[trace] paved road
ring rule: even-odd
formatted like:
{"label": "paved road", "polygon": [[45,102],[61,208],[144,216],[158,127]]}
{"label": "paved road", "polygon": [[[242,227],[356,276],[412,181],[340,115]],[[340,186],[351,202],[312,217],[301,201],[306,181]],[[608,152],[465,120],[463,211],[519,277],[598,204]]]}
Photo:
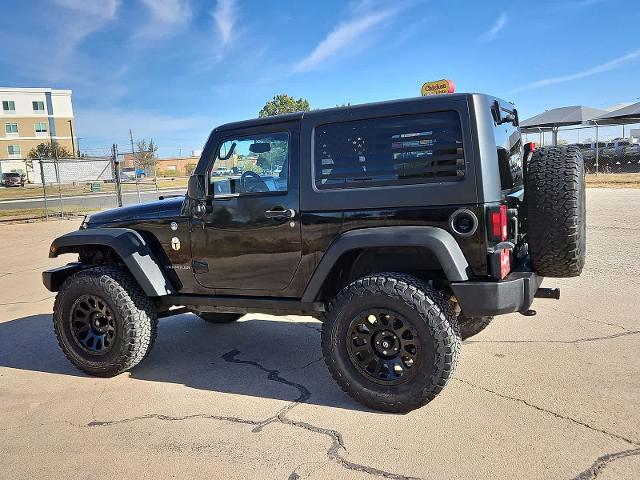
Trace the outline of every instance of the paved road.
{"label": "paved road", "polygon": [[[105,193],[103,194],[90,194],[78,196],[73,196],[63,197],[63,207],[68,208],[80,206],[84,208],[95,210],[100,209],[112,208],[116,206],[116,197],[114,193]],[[29,199],[0,200],[0,210],[33,209],[44,208],[44,202],[43,198],[31,198]],[[159,195],[171,195],[184,194],[186,190],[184,187],[180,189],[160,190],[159,192],[149,191],[140,193],[140,202],[147,202],[157,200]],[[137,192],[127,192],[123,194],[123,205],[126,205],[139,203]],[[59,198],[52,193],[48,195],[47,201],[50,209],[59,210]]]}
{"label": "paved road", "polygon": [[76,371],[61,354],[51,329],[52,296],[40,285],[40,270],[67,260],[46,258],[50,239],[78,226],[70,221],[0,226],[6,246],[0,253],[0,478],[83,478],[366,479],[376,478],[475,479],[640,479],[640,318],[638,314],[640,213],[640,190],[592,190],[588,192],[589,256],[585,273],[578,279],[546,281],[546,286],[563,288],[561,301],[536,300],[537,317],[510,315],[497,318],[485,332],[464,343],[455,377],[434,403],[407,415],[388,415],[369,411],[349,399],[334,385],[321,358],[318,322],[310,318],[249,315],[234,325],[210,325],[189,314],[162,320],[156,346],[145,362],[132,372],[110,379],[91,378]]}

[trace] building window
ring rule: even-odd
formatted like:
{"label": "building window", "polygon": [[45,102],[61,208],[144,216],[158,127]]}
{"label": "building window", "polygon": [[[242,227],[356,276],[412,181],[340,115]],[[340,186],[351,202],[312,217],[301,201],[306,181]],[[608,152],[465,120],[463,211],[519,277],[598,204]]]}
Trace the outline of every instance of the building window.
{"label": "building window", "polygon": [[17,123],[6,123],[5,126],[5,133],[8,134],[17,134],[18,132],[18,127]]}
{"label": "building window", "polygon": [[361,120],[321,125],[315,129],[314,161],[315,185],[317,189],[338,189],[420,184],[425,183],[455,181],[462,179],[465,174],[465,164],[460,117],[453,111],[424,114]]}
{"label": "building window", "polygon": [[15,102],[13,101],[2,101],[2,106],[4,113],[15,113]]}
{"label": "building window", "polygon": [[45,111],[44,102],[40,101],[33,101],[32,104],[34,113],[35,112],[43,112]]}
{"label": "building window", "polygon": [[19,145],[8,145],[8,153],[10,158],[20,158],[21,154],[21,150]]}
{"label": "building window", "polygon": [[47,124],[44,122],[38,122],[34,124],[36,134],[37,133],[46,133],[47,131]]}

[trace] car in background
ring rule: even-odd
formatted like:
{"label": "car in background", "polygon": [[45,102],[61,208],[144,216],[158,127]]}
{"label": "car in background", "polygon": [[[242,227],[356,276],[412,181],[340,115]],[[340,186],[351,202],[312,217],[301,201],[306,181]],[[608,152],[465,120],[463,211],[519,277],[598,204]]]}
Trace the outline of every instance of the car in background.
{"label": "car in background", "polygon": [[137,179],[142,179],[146,177],[146,172],[142,169],[131,167],[123,167],[120,172],[120,177],[122,181],[134,181]]}
{"label": "car in background", "polygon": [[10,187],[14,186],[19,187],[23,187],[26,181],[25,175],[18,172],[9,172],[7,173],[3,173],[1,182],[4,187]]}

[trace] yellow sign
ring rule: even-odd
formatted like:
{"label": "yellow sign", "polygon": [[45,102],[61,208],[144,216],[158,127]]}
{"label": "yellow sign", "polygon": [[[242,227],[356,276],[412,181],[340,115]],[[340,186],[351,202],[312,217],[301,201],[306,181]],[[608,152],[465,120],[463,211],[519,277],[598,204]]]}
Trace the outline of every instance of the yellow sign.
{"label": "yellow sign", "polygon": [[422,85],[421,92],[422,96],[434,95],[443,94],[454,93],[455,87],[454,82],[450,80],[445,79],[431,82],[427,82]]}

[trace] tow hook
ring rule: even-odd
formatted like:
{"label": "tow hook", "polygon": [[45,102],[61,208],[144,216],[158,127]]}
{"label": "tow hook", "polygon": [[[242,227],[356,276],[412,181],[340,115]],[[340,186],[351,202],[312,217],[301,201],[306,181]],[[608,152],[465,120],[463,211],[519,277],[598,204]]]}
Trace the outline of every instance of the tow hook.
{"label": "tow hook", "polygon": [[[544,288],[540,287],[536,292],[534,296],[535,298],[539,298],[560,299],[560,288]],[[535,310],[529,309],[518,312],[525,316],[534,316],[538,313]]]}
{"label": "tow hook", "polygon": [[558,288],[544,288],[540,287],[536,292],[534,296],[536,298],[560,299],[560,289]]}

